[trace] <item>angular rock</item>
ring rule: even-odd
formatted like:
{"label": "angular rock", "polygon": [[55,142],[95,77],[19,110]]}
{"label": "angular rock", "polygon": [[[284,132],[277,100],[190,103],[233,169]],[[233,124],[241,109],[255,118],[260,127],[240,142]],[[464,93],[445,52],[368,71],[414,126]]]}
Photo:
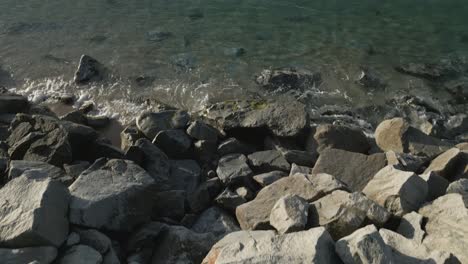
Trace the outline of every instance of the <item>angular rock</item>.
{"label": "angular rock", "polygon": [[218,163],[218,166],[216,172],[218,176],[224,185],[231,185],[240,184],[245,182],[254,174],[247,163],[247,158],[242,154],[231,154],[221,158]]}
{"label": "angular rock", "polygon": [[232,263],[230,264],[253,263],[270,263],[274,264],[285,263],[293,264],[310,263],[324,264],[331,263],[341,263],[334,250],[334,242],[324,228],[319,227],[299,232],[281,235],[277,235],[274,231],[241,231],[232,233],[226,236],[212,247],[210,251],[203,261],[202,264]]}
{"label": "angular rock", "polygon": [[92,164],[86,161],[76,161],[71,164],[64,164],[63,168],[64,168],[66,174],[74,179],[75,179]]}
{"label": "angular rock", "polygon": [[325,174],[309,175],[297,174],[295,175],[283,178],[264,188],[258,193],[255,199],[247,203],[241,205],[236,208],[236,215],[239,223],[243,230],[254,229],[252,230],[269,228],[269,219],[271,210],[279,198],[286,195],[296,195],[310,202],[314,201],[328,194],[335,190],[346,188],[342,183],[334,179],[331,175]]}
{"label": "angular rock", "polygon": [[[53,181],[49,178],[30,179],[25,176],[20,176],[12,180],[3,187],[0,191],[0,244],[10,247],[19,247],[46,246],[51,245],[57,247],[61,245],[65,240],[68,234],[68,224],[67,213],[70,196],[66,187],[60,183]],[[21,193],[21,197],[17,196]]]}
{"label": "angular rock", "polygon": [[168,180],[170,171],[170,163],[168,158],[165,153],[155,146],[148,140],[144,138],[141,138],[135,143],[135,147],[141,152],[143,157],[143,161],[141,165],[143,169],[145,169],[162,189],[167,188]]}
{"label": "angular rock", "polygon": [[94,249],[88,246],[82,245],[75,245],[66,251],[63,256],[58,259],[57,264],[80,264],[84,263],[89,264],[102,264],[102,257],[100,253]]}
{"label": "angular rock", "polygon": [[354,191],[361,191],[377,172],[387,165],[386,155],[382,153],[367,155],[335,149],[329,149],[322,152],[312,171],[314,174],[321,173],[326,173],[332,175],[349,186],[350,189]]}
{"label": "angular rock", "polygon": [[395,68],[396,71],[413,76],[430,80],[435,81],[439,81],[443,80],[447,78],[454,77],[459,73],[463,71],[461,67],[465,66],[461,60],[457,58],[453,59],[449,58],[445,58],[438,61],[429,63],[416,63],[412,62],[403,64],[396,67]]}
{"label": "angular rock", "polygon": [[278,91],[298,90],[302,91],[319,85],[322,81],[320,73],[316,72],[311,72],[306,70],[291,68],[281,68],[272,70],[268,69],[263,70],[260,74],[255,77],[255,80],[257,84],[266,89],[274,91]]}
{"label": "angular rock", "polygon": [[456,148],[452,148],[438,156],[432,160],[430,164],[424,173],[434,172],[436,174],[449,180],[455,179],[456,176],[461,167],[467,164],[462,157],[465,155],[460,149]]}
{"label": "angular rock", "polygon": [[184,190],[186,194],[194,192],[199,185],[200,179],[201,170],[199,166],[196,161],[190,160],[171,160],[170,163],[171,165],[169,181],[170,189],[173,190]]}
{"label": "angular rock", "polygon": [[190,120],[190,115],[185,111],[171,110],[168,110],[155,113],[146,112],[137,117],[136,122],[137,127],[148,139],[153,140],[159,132],[164,130],[177,129],[185,129],[185,128]]}
{"label": "angular rock", "polygon": [[386,153],[385,152],[388,163],[388,165],[392,165],[401,170],[407,171],[418,172],[421,167],[427,160],[427,158],[423,157],[416,156],[409,153],[397,153],[393,151],[388,151]]}
{"label": "angular rock", "polygon": [[359,192],[351,193],[339,190],[338,190],[312,203],[310,209],[310,223],[314,226],[321,226],[325,227],[334,239],[337,240],[352,233],[366,224],[372,223],[378,226],[383,226],[392,215],[387,210],[366,197]]}
{"label": "angular rock", "polygon": [[112,159],[114,160],[99,159],[89,169],[82,173],[74,183],[69,187],[72,198],[70,204],[70,222],[74,224],[92,228],[103,229],[117,231],[129,231],[134,227],[149,220],[153,206],[157,201],[153,200],[153,193],[157,188],[155,181],[147,172],[137,165],[130,161]]}
{"label": "angular rock", "polygon": [[298,165],[304,166],[313,167],[318,157],[318,153],[314,152],[305,151],[297,150],[282,150],[281,153],[284,157],[288,163],[292,164],[294,163]]}
{"label": "angular rock", "polygon": [[267,150],[265,151],[261,151],[253,153],[248,156],[249,164],[254,171],[261,173],[273,171],[275,170],[286,171],[286,172],[290,170],[290,165],[287,161],[281,154],[279,151],[273,150]]}
{"label": "angular rock", "polygon": [[417,243],[421,244],[425,234],[425,232],[422,228],[423,218],[424,217],[414,211],[403,216],[401,220],[400,224],[397,230],[398,233],[407,238],[413,240]]}
{"label": "angular rock", "polygon": [[44,162],[36,161],[13,160],[10,162],[8,174],[8,179],[11,180],[20,176],[25,175],[29,177],[38,178],[48,177],[55,180],[64,181],[71,180],[65,173],[63,170],[58,167],[49,164]]}
{"label": "angular rock", "polygon": [[309,204],[305,200],[298,196],[294,195],[287,195],[282,197],[276,202],[271,211],[269,220],[271,225],[281,234],[300,231],[304,230],[306,226],[308,220],[308,216]]}
{"label": "angular rock", "polygon": [[453,193],[457,193],[461,195],[462,195],[464,201],[467,208],[468,208],[468,179],[460,179],[460,180],[453,182],[449,185],[446,191],[447,194]]}
{"label": "angular rock", "polygon": [[366,137],[362,131],[354,128],[344,126],[340,126],[325,124],[317,127],[314,135],[313,136],[316,141],[318,145],[317,150],[319,153],[326,149],[340,149],[352,152],[356,152],[360,153],[367,154],[371,147]]}
{"label": "angular rock", "polygon": [[281,171],[272,171],[270,172],[264,173],[253,176],[253,179],[263,187],[267,186],[280,179],[284,177],[288,176],[285,172]]}
{"label": "angular rock", "polygon": [[182,156],[187,153],[192,144],[192,142],[188,135],[184,131],[180,129],[173,129],[171,130],[164,130],[159,132],[153,140],[153,144],[160,148],[162,150],[169,156],[174,157],[178,157]]}
{"label": "angular rock", "polygon": [[254,147],[242,142],[235,138],[229,138],[219,144],[217,151],[220,156],[224,156],[229,154],[238,153],[246,155],[250,154],[256,151]]}
{"label": "angular rock", "polygon": [[136,125],[137,124],[133,124],[128,126],[120,133],[121,145],[121,149],[125,151],[126,151],[130,148],[129,147],[135,144],[137,140],[143,137],[143,135],[138,129]]}
{"label": "angular rock", "polygon": [[24,263],[26,264],[31,263],[44,264],[48,264],[52,263],[55,259],[57,255],[57,249],[54,247],[30,247],[26,248],[22,248],[12,249],[0,248],[0,259],[2,262],[2,264],[20,264]]}
{"label": "angular rock", "polygon": [[431,251],[426,247],[418,242],[404,237],[399,234],[387,229],[382,228],[378,231],[384,241],[387,245],[392,251],[393,258],[396,263],[420,264],[433,263],[460,263],[454,255],[447,252]]}
{"label": "angular rock", "polygon": [[206,209],[210,206],[214,199],[222,190],[222,185],[220,180],[216,177],[208,180],[200,184],[198,188],[192,193],[188,195],[188,201],[190,209],[194,212],[200,212]]}
{"label": "angular rock", "polygon": [[103,65],[95,59],[90,56],[86,55],[82,55],[80,59],[77,71],[75,73],[74,82],[78,84],[85,84],[91,81],[99,80],[102,79],[104,71]]}
{"label": "angular rock", "polygon": [[20,95],[10,94],[1,94],[0,92],[0,114],[8,114],[6,113],[14,114],[27,111],[29,106],[29,103],[26,97]]}
{"label": "angular rock", "polygon": [[419,210],[419,213],[423,216],[427,218],[427,222],[425,226],[426,235],[422,243],[431,250],[436,250],[449,252],[454,254],[459,259],[461,263],[468,263],[468,254],[466,250],[468,247],[468,240],[464,238],[468,237],[468,228],[466,224],[468,220],[468,210],[464,204],[463,197],[459,194],[448,194],[441,197],[431,203],[426,205]]}
{"label": "angular rock", "polygon": [[387,166],[378,172],[362,191],[367,197],[384,207],[390,212],[398,216],[401,216],[406,213],[417,210],[426,200],[428,189],[427,183],[420,177],[411,172],[406,172],[395,169],[393,166]]}
{"label": "angular rock", "polygon": [[385,120],[379,124],[375,131],[375,137],[377,145],[384,151],[393,151],[397,153],[404,153],[407,148],[407,144],[404,139],[404,135],[409,128],[409,124],[402,118],[393,118],[395,119]]}
{"label": "angular rock", "polygon": [[279,99],[275,101],[256,100],[236,101],[228,101],[222,102],[209,106],[202,114],[209,120],[216,122],[218,126],[226,130],[231,130],[237,128],[268,128],[274,135],[282,137],[289,137],[296,136],[305,129],[308,124],[308,115],[304,105],[292,99]]}
{"label": "angular rock", "polygon": [[235,219],[227,213],[217,207],[210,207],[201,214],[193,225],[191,229],[198,233],[211,233],[215,235],[218,239],[223,237],[228,234],[240,230],[240,229]]}
{"label": "angular rock", "polygon": [[195,121],[189,126],[187,130],[187,134],[196,139],[199,140],[217,141],[218,135],[218,131],[214,128],[200,121]]}
{"label": "angular rock", "polygon": [[381,263],[399,263],[394,261],[392,252],[390,247],[387,246],[374,225],[369,225],[357,230],[350,235],[340,239],[336,243],[335,248],[338,255],[345,264],[364,263],[376,264]]}
{"label": "angular rock", "polygon": [[444,195],[446,192],[448,185],[449,187],[449,182],[447,179],[443,178],[432,172],[427,173],[419,176],[425,181],[426,181],[428,187],[428,191],[426,200],[429,201],[435,200],[437,198]]}
{"label": "angular rock", "polygon": [[234,211],[235,211],[238,206],[247,202],[247,200],[243,197],[227,188],[220,194],[215,198],[215,202],[221,207],[227,210]]}
{"label": "angular rock", "polygon": [[290,176],[291,176],[297,173],[306,174],[312,174],[312,170],[314,170],[310,167],[302,166],[300,166],[294,163],[291,165],[291,169],[289,175]]}

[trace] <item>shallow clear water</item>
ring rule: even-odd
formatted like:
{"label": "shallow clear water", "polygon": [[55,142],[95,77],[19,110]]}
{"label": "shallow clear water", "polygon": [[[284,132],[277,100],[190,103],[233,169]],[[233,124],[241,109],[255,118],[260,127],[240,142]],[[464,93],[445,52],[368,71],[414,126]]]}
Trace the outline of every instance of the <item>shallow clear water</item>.
{"label": "shallow clear water", "polygon": [[[312,105],[333,104],[345,104],[355,106],[380,103],[398,93],[431,94],[436,97],[445,95],[430,88],[420,80],[399,74],[392,69],[398,63],[412,61],[425,61],[453,54],[465,56],[468,51],[468,5],[465,0],[293,0],[287,1],[269,0],[138,0],[0,0],[0,66],[12,75],[5,84],[28,94],[38,101],[44,99],[43,93],[71,92],[81,96],[80,102],[93,99],[108,112],[131,118],[145,107],[142,103],[146,97],[187,108],[196,109],[210,101],[266,95],[254,82],[254,75],[265,68],[292,66],[320,71],[325,79],[321,87],[314,87],[307,96]],[[110,69],[113,76],[110,81],[99,85],[75,87],[71,82],[80,54],[88,54],[98,59]],[[386,89],[369,91],[355,84],[361,65],[373,67],[389,85]],[[143,75],[155,78],[152,84],[141,87],[131,80]],[[155,42],[148,33],[153,31],[171,32],[169,37]],[[244,48],[246,53],[236,57],[231,48]],[[177,65],[178,58],[188,62],[188,69]]]}

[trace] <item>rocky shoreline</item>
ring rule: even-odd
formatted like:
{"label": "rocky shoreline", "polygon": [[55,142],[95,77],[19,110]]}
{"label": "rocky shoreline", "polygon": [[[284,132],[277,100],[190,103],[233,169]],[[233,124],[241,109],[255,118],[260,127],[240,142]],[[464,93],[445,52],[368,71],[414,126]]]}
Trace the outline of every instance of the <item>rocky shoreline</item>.
{"label": "rocky shoreline", "polygon": [[[468,230],[465,224],[468,220],[468,149],[466,115],[456,122],[430,122],[416,115],[421,108],[437,117],[443,115],[416,97],[399,98],[407,108],[378,123],[375,129],[367,129],[343,109],[324,110],[319,119],[313,117],[302,102],[286,97],[218,102],[195,113],[163,106],[152,112],[142,113],[120,133],[121,146],[117,147],[99,131],[111,122],[110,118],[88,116],[89,106],[58,116],[45,106],[33,104],[24,97],[2,88],[0,95],[0,261],[7,264],[37,263],[84,264],[233,263],[468,263]],[[288,80],[290,84],[299,87],[306,81],[320,82],[318,75],[294,71],[263,72],[256,80],[271,90]],[[86,82],[97,77],[101,65],[91,58],[83,57],[76,78],[77,82]],[[443,78],[445,72],[411,65],[397,70],[424,77]],[[371,83],[380,83],[374,78],[366,77]]]}

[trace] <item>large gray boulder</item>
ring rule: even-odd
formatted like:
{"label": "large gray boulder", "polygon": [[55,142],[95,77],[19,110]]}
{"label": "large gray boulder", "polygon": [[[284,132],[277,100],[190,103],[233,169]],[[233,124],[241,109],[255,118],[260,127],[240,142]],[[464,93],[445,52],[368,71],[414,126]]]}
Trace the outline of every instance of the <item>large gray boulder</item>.
{"label": "large gray boulder", "polygon": [[281,234],[300,231],[304,230],[306,226],[308,220],[308,216],[309,204],[305,200],[298,196],[294,195],[288,195],[280,198],[275,204],[270,214],[270,224]]}
{"label": "large gray boulder", "polygon": [[247,181],[254,174],[247,163],[247,158],[242,154],[230,154],[223,157],[219,160],[218,165],[216,172],[221,181],[226,185],[241,184]]}
{"label": "large gray boulder", "polygon": [[170,171],[171,165],[169,160],[165,153],[158,148],[154,145],[146,138],[138,139],[135,144],[135,148],[142,153],[143,159],[141,165],[155,181],[158,186],[162,189],[168,189]]}
{"label": "large gray boulder", "polygon": [[137,225],[144,223],[150,219],[152,209],[155,202],[153,198],[153,193],[157,187],[153,178],[145,171],[140,167],[131,161],[112,159],[114,160],[99,159],[89,169],[82,173],[74,183],[69,188],[71,194],[70,211],[69,217],[71,223],[87,227],[119,231],[128,231]]}
{"label": "large gray boulder", "polygon": [[366,137],[362,131],[358,129],[345,126],[339,126],[335,125],[325,124],[326,125],[321,125],[316,128],[315,133],[311,135],[318,145],[317,150],[319,153],[326,149],[340,149],[352,152],[356,152],[360,153],[367,154],[371,147]]}
{"label": "large gray boulder", "polygon": [[0,259],[2,264],[21,264],[25,263],[26,264],[31,263],[48,264],[52,263],[55,259],[57,255],[57,249],[54,247],[28,247],[24,248],[18,248],[14,249],[0,248]]}
{"label": "large gray boulder", "polygon": [[274,231],[240,231],[229,234],[213,246],[208,254],[202,262],[204,264],[235,264],[258,263],[280,264],[285,263],[293,264],[312,263],[320,264],[341,263],[334,250],[334,242],[330,236],[324,228],[320,227],[304,231],[281,235],[277,235]]}
{"label": "large gray boulder", "polygon": [[187,134],[194,138],[198,140],[217,141],[218,135],[218,131],[214,128],[198,120],[194,122],[190,124],[190,125],[187,129]]}
{"label": "large gray boulder", "polygon": [[264,188],[258,193],[254,200],[236,207],[236,216],[242,230],[270,228],[269,221],[271,210],[280,197],[287,195],[296,195],[304,199],[309,202],[312,202],[334,191],[334,190],[345,189],[346,187],[332,176],[327,174],[308,175],[299,174],[283,178]]}
{"label": "large gray boulder", "polygon": [[366,263],[372,264],[399,263],[394,261],[391,249],[385,243],[375,226],[369,225],[357,230],[351,234],[338,240],[335,247],[337,253],[341,259],[345,264]]}
{"label": "large gray boulder", "polygon": [[221,193],[222,189],[222,184],[220,180],[216,177],[208,180],[200,184],[196,190],[192,193],[188,194],[188,202],[190,209],[194,212],[200,212],[208,208],[212,203],[215,198]]}
{"label": "large gray boulder", "polygon": [[217,151],[220,156],[224,156],[230,154],[238,153],[247,155],[256,151],[254,147],[235,138],[228,138],[220,143],[218,147]]}
{"label": "large gray boulder", "polygon": [[0,93],[0,114],[8,114],[6,113],[15,114],[20,112],[24,112],[28,110],[29,103],[26,97],[19,95],[7,93],[4,94]]}
{"label": "large gray boulder", "polygon": [[466,249],[468,248],[468,227],[466,224],[468,220],[468,210],[465,205],[463,198],[460,194],[447,194],[447,195],[440,197],[431,203],[426,205],[419,210],[419,213],[423,216],[427,218],[427,222],[425,226],[426,235],[422,243],[431,250],[436,250],[449,252],[454,254],[459,259],[461,263],[468,263],[468,253]]}
{"label": "large gray boulder", "polygon": [[221,209],[217,207],[211,207],[206,210],[200,215],[191,228],[194,231],[198,233],[210,233],[214,234],[217,238],[221,238],[230,233],[240,230],[236,220],[232,216]]}
{"label": "large gray boulder", "polygon": [[306,128],[308,124],[308,115],[304,105],[297,101],[290,99],[279,99],[275,101],[271,100],[256,100],[234,101],[228,101],[222,102],[209,106],[206,110],[201,113],[207,119],[217,123],[217,125],[225,130],[229,130],[237,128],[268,128],[275,136],[285,137],[296,136]]}
{"label": "large gray boulder", "polygon": [[152,143],[165,152],[169,157],[181,157],[187,155],[188,149],[192,146],[192,142],[189,136],[185,132],[184,130],[180,129],[172,129],[168,130],[164,130],[159,132],[154,139]]}
{"label": "large gray boulder", "polygon": [[459,171],[463,169],[468,163],[465,157],[467,154],[462,151],[458,148],[452,148],[441,154],[431,161],[430,165],[427,168],[424,173],[426,174],[432,172],[439,176],[443,177],[449,180],[453,180],[457,178]]}
{"label": "large gray boulder", "polygon": [[377,172],[387,165],[387,162],[385,154],[381,153],[370,155],[366,155],[359,153],[336,149],[327,149],[322,152],[312,171],[314,174],[319,173],[326,173],[332,175],[341,181],[347,184],[352,191],[361,191]]}
{"label": "large gray boulder", "polygon": [[8,180],[24,175],[30,178],[36,178],[49,177],[54,180],[60,181],[66,185],[70,185],[74,179],[70,176],[66,175],[65,171],[60,168],[45,162],[37,161],[16,160],[12,160],[10,163],[8,173]]}
{"label": "large gray boulder", "polygon": [[159,132],[164,130],[175,129],[185,129],[185,128],[190,120],[190,116],[186,111],[170,110],[158,112],[156,113],[146,112],[137,117],[136,122],[137,127],[148,139],[153,140]]}
{"label": "large gray boulder", "polygon": [[184,190],[187,194],[191,193],[195,191],[199,184],[200,180],[201,169],[196,161],[192,160],[170,160],[170,166],[171,164],[170,170],[169,185],[171,190]]}
{"label": "large gray boulder", "polygon": [[378,226],[383,226],[392,215],[387,210],[366,197],[361,192],[350,193],[340,190],[338,190],[312,203],[310,209],[310,221],[313,226],[324,226],[335,240],[339,239],[352,233],[366,224],[372,223]]}
{"label": "large gray boulder", "polygon": [[102,64],[98,61],[92,57],[88,55],[82,55],[79,62],[78,67],[75,73],[74,80],[75,84],[85,84],[91,81],[94,81],[102,79],[104,71],[104,68]]}
{"label": "large gray boulder", "polygon": [[362,191],[366,196],[385,208],[390,212],[398,216],[402,216],[406,213],[417,210],[426,200],[428,189],[427,183],[420,177],[412,172],[407,172],[396,169],[392,166],[387,166],[378,172]]}
{"label": "large gray boulder", "polygon": [[91,247],[84,245],[75,245],[68,249],[63,255],[63,256],[58,259],[57,264],[84,264],[82,263],[91,264],[101,264],[103,259],[100,253]]}
{"label": "large gray boulder", "polygon": [[265,151],[261,151],[253,153],[248,156],[249,164],[253,170],[259,173],[269,172],[271,171],[278,170],[288,172],[291,166],[285,158],[279,151],[275,150],[267,150]]}
{"label": "large gray boulder", "polygon": [[0,244],[11,247],[53,246],[58,247],[64,242],[68,234],[69,223],[67,218],[67,214],[70,196],[66,187],[60,183],[52,180],[46,177],[43,178],[31,179],[25,176],[21,176],[12,180],[3,187],[0,191]]}

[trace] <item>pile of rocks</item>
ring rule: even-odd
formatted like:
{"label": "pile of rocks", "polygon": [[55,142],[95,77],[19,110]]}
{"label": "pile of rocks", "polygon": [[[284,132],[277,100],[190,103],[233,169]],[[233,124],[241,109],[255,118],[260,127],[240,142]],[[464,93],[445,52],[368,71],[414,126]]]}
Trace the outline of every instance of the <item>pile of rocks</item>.
{"label": "pile of rocks", "polygon": [[3,91],[0,95],[0,221],[0,259],[2,263],[90,263],[95,264],[220,263],[468,263],[468,230],[465,224],[468,219],[468,143],[441,140],[424,133],[400,118],[383,121],[375,131],[375,138],[370,138],[358,129],[339,125],[312,125],[304,105],[286,99],[220,102],[197,114],[174,109],[143,113],[121,133],[122,147],[115,147],[85,121],[89,119],[83,111],[59,118],[43,107],[30,104],[24,97]]}

